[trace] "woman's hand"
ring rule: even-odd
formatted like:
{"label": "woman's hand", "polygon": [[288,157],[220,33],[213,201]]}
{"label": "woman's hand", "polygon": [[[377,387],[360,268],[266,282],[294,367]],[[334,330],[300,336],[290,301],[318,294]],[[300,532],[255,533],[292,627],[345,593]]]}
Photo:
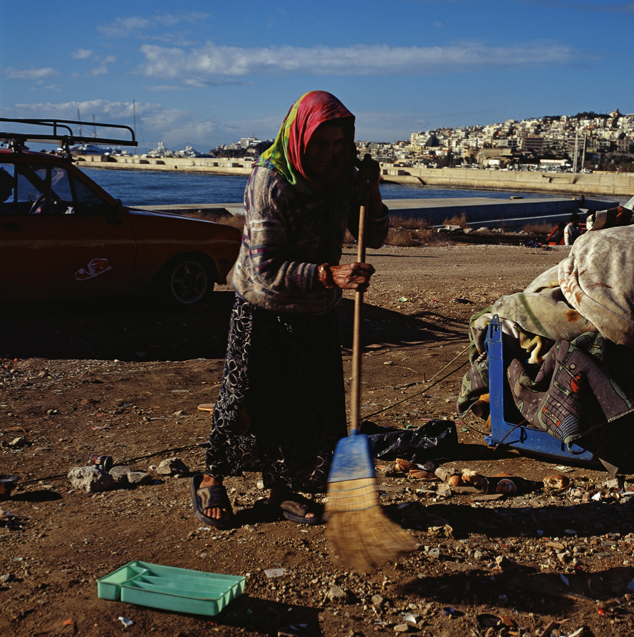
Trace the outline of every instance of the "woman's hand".
{"label": "woman's hand", "polygon": [[374,267],[368,263],[353,263],[337,266],[330,266],[330,270],[332,274],[332,279],[335,285],[342,289],[351,289],[363,292],[368,289],[370,280],[375,271]]}
{"label": "woman's hand", "polygon": [[371,213],[373,217],[382,217],[384,213],[382,203],[381,193],[379,188],[380,178],[380,164],[372,158],[370,154],[366,154],[363,160],[357,164],[358,170],[357,179],[359,185],[368,189],[370,207]]}
{"label": "woman's hand", "polygon": [[380,176],[380,164],[372,158],[370,154],[366,154],[363,160],[358,163],[358,183],[361,185],[367,185],[371,188],[376,187],[378,188]]}

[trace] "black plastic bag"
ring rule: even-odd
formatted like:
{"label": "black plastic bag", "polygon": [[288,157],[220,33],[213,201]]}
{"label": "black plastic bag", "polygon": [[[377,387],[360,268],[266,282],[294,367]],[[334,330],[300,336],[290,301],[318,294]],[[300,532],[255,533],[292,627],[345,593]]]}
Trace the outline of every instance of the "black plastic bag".
{"label": "black plastic bag", "polygon": [[434,419],[415,429],[405,429],[394,427],[381,427],[369,421],[363,421],[361,428],[361,433],[366,434],[369,440],[372,455],[376,458],[382,460],[394,460],[399,458],[422,465],[430,459],[447,458],[454,457],[458,447],[457,431],[454,421]]}

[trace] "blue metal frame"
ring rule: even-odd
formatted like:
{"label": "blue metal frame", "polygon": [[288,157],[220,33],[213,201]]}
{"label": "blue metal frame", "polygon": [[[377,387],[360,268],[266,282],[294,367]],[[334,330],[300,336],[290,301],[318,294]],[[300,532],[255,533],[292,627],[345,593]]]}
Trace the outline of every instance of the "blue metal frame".
{"label": "blue metal frame", "polygon": [[499,317],[495,314],[487,330],[486,347],[488,356],[489,368],[490,417],[491,427],[490,443],[497,446],[501,441],[503,445],[520,451],[547,456],[562,461],[588,464],[597,462],[594,454],[574,444],[568,448],[564,443],[542,430],[522,425],[517,425],[506,422],[504,418],[504,401],[505,371],[503,357],[502,329]]}

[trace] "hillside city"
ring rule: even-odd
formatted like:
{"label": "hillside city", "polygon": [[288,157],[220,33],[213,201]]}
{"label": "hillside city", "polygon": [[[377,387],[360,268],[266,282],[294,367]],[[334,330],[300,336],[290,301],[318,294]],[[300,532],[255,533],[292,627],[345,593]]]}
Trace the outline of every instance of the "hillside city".
{"label": "hillside city", "polygon": [[[425,166],[436,168],[451,166],[514,170],[545,170],[575,172],[606,171],[617,172],[634,172],[634,114],[624,115],[617,109],[610,114],[582,113],[572,116],[557,116],[518,120],[511,119],[501,123],[454,128],[442,128],[411,133],[409,140],[390,143],[357,141],[357,149],[360,155],[368,153],[382,163],[397,166]],[[272,144],[272,140],[263,141],[250,136],[232,144],[218,147],[209,154],[218,157],[256,157]]]}

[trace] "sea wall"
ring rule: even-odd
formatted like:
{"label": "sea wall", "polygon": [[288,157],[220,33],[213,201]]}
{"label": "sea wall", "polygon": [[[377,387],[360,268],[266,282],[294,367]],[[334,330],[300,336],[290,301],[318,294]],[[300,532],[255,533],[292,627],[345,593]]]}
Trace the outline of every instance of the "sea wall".
{"label": "sea wall", "polygon": [[464,188],[469,189],[538,192],[576,196],[587,195],[630,196],[634,195],[634,173],[559,173],[524,171],[512,171],[447,168],[438,169],[411,167],[404,168],[382,166],[383,180],[398,183],[412,183],[430,186]]}
{"label": "sea wall", "polygon": [[172,171],[178,170],[190,172],[229,175],[249,175],[252,167],[252,161],[209,158],[178,158],[174,157],[154,158],[135,156],[121,156],[82,155],[74,157],[80,167],[84,165],[92,168]]}
{"label": "sea wall", "polygon": [[[577,197],[582,194],[587,195],[631,197],[634,193],[634,173],[561,173],[451,168],[436,169],[419,167],[396,167],[390,164],[383,164],[380,169],[385,182],[418,184],[428,186],[483,190],[499,190],[523,192],[537,192],[553,194],[563,194]],[[79,164],[96,168],[173,171],[177,170],[210,174],[235,175],[249,175],[253,161],[238,159],[200,158],[149,158],[137,156],[110,156],[86,155],[76,157]]]}

